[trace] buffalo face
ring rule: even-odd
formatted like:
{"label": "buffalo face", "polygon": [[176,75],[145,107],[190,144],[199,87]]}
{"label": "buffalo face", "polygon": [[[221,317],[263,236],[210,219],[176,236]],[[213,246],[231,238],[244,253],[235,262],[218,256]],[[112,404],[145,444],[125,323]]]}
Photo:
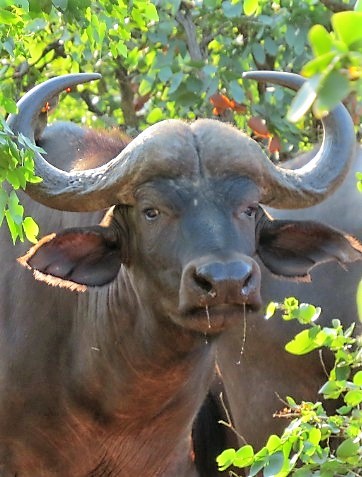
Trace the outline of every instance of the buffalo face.
{"label": "buffalo face", "polygon": [[247,310],[258,309],[261,303],[260,294],[260,270],[254,259],[255,251],[255,219],[259,197],[258,188],[250,179],[243,177],[227,177],[220,179],[206,178],[201,176],[194,180],[176,179],[159,179],[139,187],[137,194],[137,204],[131,212],[131,260],[130,267],[143,296],[148,295],[147,303],[152,297],[161,314],[166,315],[179,325],[199,331],[218,332],[240,317]]}

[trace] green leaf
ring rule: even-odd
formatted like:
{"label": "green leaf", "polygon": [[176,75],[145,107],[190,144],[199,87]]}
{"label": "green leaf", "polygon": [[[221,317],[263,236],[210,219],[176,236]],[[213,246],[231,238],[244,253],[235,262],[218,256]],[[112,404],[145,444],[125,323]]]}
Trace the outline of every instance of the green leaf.
{"label": "green leaf", "polygon": [[13,191],[12,191],[9,196],[8,205],[8,210],[14,223],[19,224],[21,224],[23,220],[23,216],[24,208],[19,204],[19,200],[15,192]]}
{"label": "green leaf", "polygon": [[265,315],[265,319],[269,319],[274,315],[277,308],[278,303],[274,302],[270,302],[267,307],[266,310]]}
{"label": "green leaf", "polygon": [[37,243],[37,237],[39,233],[39,228],[35,221],[30,217],[25,217],[23,223],[23,228],[26,236],[29,241],[33,243]]}
{"label": "green leaf", "polygon": [[19,17],[15,14],[7,10],[0,8],[0,24],[3,24],[10,25],[18,23],[20,21]]}
{"label": "green leaf", "polygon": [[268,450],[270,454],[271,454],[282,447],[282,442],[280,437],[276,435],[272,434],[274,435],[270,435],[267,442],[265,446]]}
{"label": "green leaf", "polygon": [[235,458],[236,453],[235,449],[225,449],[219,456],[217,456],[216,460],[220,471],[224,471],[225,470],[233,464],[234,456]]}
{"label": "green leaf", "polygon": [[313,350],[318,348],[322,345],[316,340],[316,338],[320,329],[320,327],[315,327],[311,329],[304,330],[296,335],[293,340],[287,343],[285,347],[286,351],[293,354],[298,355],[302,355],[308,353]]}
{"label": "green leaf", "polygon": [[227,18],[232,18],[239,17],[241,16],[243,7],[242,6],[242,2],[238,2],[236,3],[232,1],[227,0],[222,3],[222,8],[224,13]]}
{"label": "green leaf", "polygon": [[305,82],[298,92],[293,100],[289,111],[286,117],[292,122],[296,122],[309,110],[316,99],[317,95],[317,88],[319,87],[320,79],[320,75],[316,75]]}
{"label": "green leaf", "polygon": [[259,1],[257,0],[244,0],[243,5],[244,14],[248,16],[250,16],[254,14],[258,8],[259,4]]}
{"label": "green leaf", "polygon": [[357,453],[360,447],[358,442],[352,442],[354,441],[350,438],[342,442],[339,446],[336,451],[336,454],[338,458],[344,460],[349,458],[350,457],[354,457]]}
{"label": "green leaf", "polygon": [[352,407],[350,406],[341,406],[341,407],[337,409],[338,414],[342,415],[346,415],[351,413]]}
{"label": "green leaf", "polygon": [[287,27],[287,29],[285,35],[285,40],[289,47],[290,46],[292,48],[294,47],[296,38],[296,31],[293,25],[289,24]]}
{"label": "green leaf", "polygon": [[119,55],[125,58],[127,58],[128,53],[128,49],[126,44],[122,40],[118,40],[116,45],[117,51]]}
{"label": "green leaf", "polygon": [[18,237],[21,240],[23,240],[23,237],[21,223],[17,224],[13,219],[12,215],[10,214],[9,210],[6,210],[5,213],[6,220],[7,222],[8,228],[10,232],[13,243],[15,243]]}
{"label": "green leaf", "polygon": [[296,314],[298,321],[302,324],[309,324],[316,320],[320,316],[321,310],[321,308],[310,304],[302,303],[299,307]]}
{"label": "green leaf", "polygon": [[324,78],[313,107],[313,111],[316,117],[319,118],[323,117],[336,106],[341,101],[347,96],[350,91],[350,85],[348,79],[338,71],[332,71],[328,76]]}
{"label": "green leaf", "polygon": [[5,109],[7,113],[15,114],[17,111],[17,107],[16,102],[9,98],[4,97],[3,99],[2,97],[2,105]]}
{"label": "green leaf", "polygon": [[153,82],[153,81],[149,79],[143,78],[140,83],[139,89],[139,93],[142,97],[143,96],[147,94],[152,90]]}
{"label": "green leaf", "polygon": [[263,46],[258,43],[252,43],[252,45],[251,49],[256,62],[262,65],[263,64],[264,64],[266,59],[265,52]]}
{"label": "green leaf", "polygon": [[250,445],[246,445],[237,450],[235,455],[233,459],[233,465],[239,468],[243,468],[249,466],[253,463],[254,453],[253,447]]}
{"label": "green leaf", "polygon": [[[53,5],[58,9],[60,9],[64,11],[67,9],[68,4],[68,0],[52,0]],[[69,0],[71,1],[73,0]]]}
{"label": "green leaf", "polygon": [[315,446],[317,446],[319,443],[321,439],[321,433],[320,429],[316,428],[312,428],[309,433],[308,437],[308,441],[314,445]]}
{"label": "green leaf", "polygon": [[181,83],[183,79],[184,75],[182,72],[179,72],[172,76],[172,78],[171,83],[169,91],[169,94],[171,94],[177,90]]}
{"label": "green leaf", "polygon": [[329,53],[332,47],[332,39],[326,28],[321,25],[314,25],[309,32],[309,40],[311,44],[315,56],[319,56],[324,54]]}
{"label": "green leaf", "polygon": [[351,371],[349,366],[337,366],[335,369],[336,379],[339,381],[347,380],[349,378],[350,374]]}
{"label": "green leaf", "polygon": [[148,114],[146,119],[149,124],[153,124],[163,119],[163,112],[161,108],[153,108],[149,114]]}
{"label": "green leaf", "polygon": [[1,188],[0,191],[0,225],[1,227],[5,214],[5,208],[8,200],[8,196],[6,192],[6,191]]}
{"label": "green leaf", "polygon": [[313,76],[317,74],[323,74],[325,70],[332,62],[336,57],[336,53],[332,51],[324,54],[306,63],[302,69],[302,74],[307,77]]}
{"label": "green leaf", "polygon": [[362,403],[362,390],[350,390],[352,391],[348,391],[344,397],[344,400],[347,405],[352,406],[356,406]]}
{"label": "green leaf", "polygon": [[214,9],[215,9],[219,1],[220,0],[204,0],[204,2],[203,2],[207,8]]}
{"label": "green leaf", "polygon": [[362,11],[345,11],[334,14],[331,19],[333,27],[339,39],[343,41],[347,46],[352,46],[353,44],[362,40]]}
{"label": "green leaf", "polygon": [[362,386],[362,371],[358,371],[354,376],[353,379],[353,383],[357,385],[358,386]]}
{"label": "green leaf", "polygon": [[292,397],[288,396],[287,395],[286,400],[287,402],[289,407],[294,408],[298,407],[296,402]]}
{"label": "green leaf", "polygon": [[165,82],[169,80],[173,75],[173,73],[170,67],[168,66],[163,66],[158,73],[158,76],[161,81]]}
{"label": "green leaf", "polygon": [[264,468],[263,475],[265,477],[273,477],[277,475],[281,470],[284,464],[284,455],[282,451],[279,451],[270,455],[268,463],[266,464]]}
{"label": "green leaf", "polygon": [[245,94],[244,90],[240,85],[237,80],[232,80],[229,85],[230,89],[230,93],[233,99],[238,102],[241,103],[244,101],[245,101]]}
{"label": "green leaf", "polygon": [[6,178],[10,184],[11,184],[14,189],[19,189],[20,185],[20,182],[17,171],[12,170],[8,170],[7,173]]}
{"label": "green leaf", "polygon": [[156,23],[159,19],[158,13],[156,8],[154,4],[150,2],[146,4],[145,9],[145,17],[146,17],[148,21],[156,21]]}
{"label": "green leaf", "polygon": [[336,381],[329,381],[323,385],[319,391],[319,393],[323,394],[326,398],[333,399],[337,399],[340,395],[344,390],[344,383],[342,382],[343,383]]}
{"label": "green leaf", "polygon": [[293,472],[293,477],[312,477],[315,475],[310,469],[306,468],[300,468]]}

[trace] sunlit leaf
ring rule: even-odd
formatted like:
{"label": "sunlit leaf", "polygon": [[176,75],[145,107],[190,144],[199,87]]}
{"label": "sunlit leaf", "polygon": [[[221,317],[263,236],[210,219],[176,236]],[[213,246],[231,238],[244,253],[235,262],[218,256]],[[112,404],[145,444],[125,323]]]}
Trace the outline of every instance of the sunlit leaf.
{"label": "sunlit leaf", "polygon": [[258,8],[259,4],[259,0],[244,0],[243,4],[243,8],[245,15],[250,16],[254,14]]}
{"label": "sunlit leaf", "polygon": [[233,461],[236,453],[235,449],[226,449],[218,456],[217,456],[216,460],[220,471],[226,470],[229,467],[233,464]]}
{"label": "sunlit leaf", "polygon": [[344,400],[347,405],[352,406],[356,406],[362,403],[362,390],[350,390],[352,391],[348,391],[344,397]]}
{"label": "sunlit leaf", "polygon": [[270,319],[275,313],[276,309],[277,311],[277,305],[279,305],[275,302],[270,302],[267,307],[265,313],[265,317],[266,319]]}
{"label": "sunlit leaf", "polygon": [[270,435],[265,446],[268,450],[270,454],[274,452],[282,447],[282,442],[279,436],[278,436],[274,434]]}
{"label": "sunlit leaf", "polygon": [[147,116],[147,121],[149,124],[153,124],[159,121],[163,118],[163,112],[161,108],[155,108],[151,110],[151,111]]}
{"label": "sunlit leaf", "polygon": [[37,237],[39,233],[39,228],[35,221],[30,217],[25,217],[23,221],[23,227],[26,237],[30,242],[35,243],[37,242]]}
{"label": "sunlit leaf", "polygon": [[358,371],[353,378],[353,383],[359,386],[362,386],[362,371]]}
{"label": "sunlit leaf", "polygon": [[362,11],[346,11],[337,13],[332,16],[332,23],[334,30],[338,36],[346,45],[350,46],[359,41],[362,40]]}
{"label": "sunlit leaf", "polygon": [[239,450],[237,450],[235,455],[233,459],[233,465],[239,468],[243,468],[251,465],[253,461],[254,455],[254,451],[252,446],[250,445],[244,445],[246,446],[242,446]]}
{"label": "sunlit leaf", "polygon": [[320,331],[320,327],[313,327],[315,328],[304,330],[302,331],[295,336],[292,341],[288,342],[285,347],[286,351],[296,355],[302,355],[308,353],[313,350],[319,348],[321,345],[317,339],[318,334]]}
{"label": "sunlit leaf", "polygon": [[321,25],[314,25],[309,32],[309,40],[313,49],[315,55],[322,55],[330,52],[332,45],[332,39],[329,33],[326,28]]}

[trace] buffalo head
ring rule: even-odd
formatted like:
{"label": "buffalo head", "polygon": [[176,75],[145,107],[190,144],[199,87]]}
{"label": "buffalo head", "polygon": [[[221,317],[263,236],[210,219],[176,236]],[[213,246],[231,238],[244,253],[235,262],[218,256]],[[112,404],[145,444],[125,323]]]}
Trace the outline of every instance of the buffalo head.
{"label": "buffalo head", "polygon": [[[318,203],[336,188],[346,173],[354,148],[353,124],[346,110],[341,104],[323,120],[324,140],[321,149],[307,166],[293,171],[282,169],[272,164],[257,143],[231,126],[212,120],[199,120],[190,124],[177,120],[164,121],[149,128],[132,141],[118,156],[106,164],[90,170],[65,172],[51,166],[40,153],[36,153],[36,173],[44,179],[42,183],[28,186],[27,193],[36,200],[51,207],[71,211],[89,211],[111,207],[99,226],[67,230],[44,238],[20,261],[35,271],[36,277],[52,284],[83,290],[87,287],[108,285],[121,276],[141,300],[139,306],[147,306],[160,317],[189,329],[211,334],[219,332],[245,314],[260,308],[260,259],[274,274],[297,279],[309,279],[308,270],[318,263],[334,259],[344,263],[361,258],[361,246],[357,241],[334,230],[313,222],[275,221],[265,213],[261,204],[290,209],[305,207]],[[19,103],[19,114],[8,121],[15,133],[21,132],[34,140],[34,132],[42,106],[65,88],[97,77],[97,75],[69,75],[50,80],[29,92]],[[304,80],[293,74],[260,72],[248,76],[297,89]]]}

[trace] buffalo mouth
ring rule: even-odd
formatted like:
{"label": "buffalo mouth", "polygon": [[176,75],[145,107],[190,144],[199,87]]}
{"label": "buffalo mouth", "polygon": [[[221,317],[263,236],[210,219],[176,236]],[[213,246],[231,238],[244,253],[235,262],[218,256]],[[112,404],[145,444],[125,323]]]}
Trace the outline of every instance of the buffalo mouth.
{"label": "buffalo mouth", "polygon": [[261,304],[223,304],[219,305],[194,307],[184,311],[178,316],[172,319],[184,328],[185,328],[205,334],[210,335],[215,335],[220,333],[225,330],[237,325],[245,319],[249,315],[256,312],[261,308]]}

